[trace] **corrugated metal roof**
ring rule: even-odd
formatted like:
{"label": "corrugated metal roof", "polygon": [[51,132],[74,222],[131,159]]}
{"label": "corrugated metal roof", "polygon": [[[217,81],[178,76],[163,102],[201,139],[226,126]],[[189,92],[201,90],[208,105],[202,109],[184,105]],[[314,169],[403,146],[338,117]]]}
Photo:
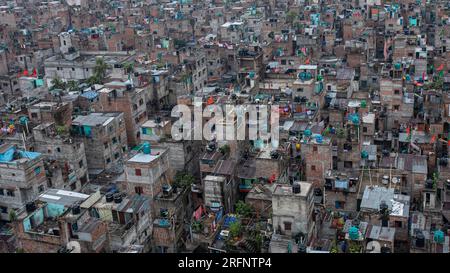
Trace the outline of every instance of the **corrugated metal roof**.
{"label": "corrugated metal roof", "polygon": [[394,241],[395,233],[395,228],[387,227],[375,226],[373,226],[368,230],[366,238],[371,239],[384,241],[388,241],[392,242]]}
{"label": "corrugated metal roof", "polygon": [[419,155],[403,154],[399,154],[397,160],[397,169],[408,171],[412,171],[414,173],[426,174],[428,173],[426,156]]}
{"label": "corrugated metal roof", "polygon": [[383,200],[388,206],[389,210],[392,210],[392,204],[390,201],[394,199],[394,189],[392,188],[389,189],[384,187],[376,187],[366,186],[363,196],[361,204],[361,208],[363,209],[376,210],[378,211],[380,209],[380,205]]}
{"label": "corrugated metal roof", "polygon": [[236,165],[233,161],[229,160],[219,160],[215,167],[213,171],[214,174],[225,175],[231,175],[234,173],[235,165]]}

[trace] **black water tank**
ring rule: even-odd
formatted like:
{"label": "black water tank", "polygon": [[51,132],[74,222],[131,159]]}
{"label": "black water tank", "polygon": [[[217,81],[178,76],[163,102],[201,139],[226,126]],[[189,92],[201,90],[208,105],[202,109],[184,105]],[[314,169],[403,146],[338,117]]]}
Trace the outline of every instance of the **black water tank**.
{"label": "black water tank", "polygon": [[72,206],[72,214],[74,215],[78,215],[81,211],[80,205],[76,204]]}
{"label": "black water tank", "polygon": [[380,206],[380,212],[383,213],[389,208],[387,204],[386,205],[385,201],[381,201]]}
{"label": "black water tank", "polygon": [[292,189],[293,189],[293,193],[295,194],[299,194],[301,192],[301,188],[300,184],[296,183],[294,183]]}
{"label": "black water tank", "polygon": [[35,203],[33,202],[28,202],[26,205],[26,211],[29,212],[33,212],[36,208]]}
{"label": "black water tank", "polygon": [[431,179],[427,179],[425,182],[425,188],[428,189],[432,189],[433,187],[433,180]]}
{"label": "black water tank", "polygon": [[60,236],[60,230],[58,229],[53,229],[53,235],[58,236]]}
{"label": "black water tank", "polygon": [[118,204],[122,202],[122,195],[119,193],[115,193],[114,196],[114,202]]}
{"label": "black water tank", "polygon": [[108,203],[113,202],[114,198],[113,193],[110,192],[105,195],[106,201]]}
{"label": "black water tank", "polygon": [[381,253],[391,253],[391,249],[388,247],[383,246],[382,248],[381,246]]}
{"label": "black water tank", "polygon": [[418,233],[420,234],[417,234],[415,242],[416,247],[422,248],[425,247],[425,238],[423,234],[422,233]]}
{"label": "black water tank", "polygon": [[305,245],[304,244],[300,244],[298,247],[298,253],[307,253],[307,249]]}

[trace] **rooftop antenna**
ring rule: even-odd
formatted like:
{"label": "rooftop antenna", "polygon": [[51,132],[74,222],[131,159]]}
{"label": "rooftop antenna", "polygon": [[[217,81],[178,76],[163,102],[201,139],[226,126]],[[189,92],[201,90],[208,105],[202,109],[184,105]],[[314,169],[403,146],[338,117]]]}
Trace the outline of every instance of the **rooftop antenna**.
{"label": "rooftop antenna", "polygon": [[391,188],[392,174],[392,163],[390,164],[390,168],[389,183],[389,190]]}

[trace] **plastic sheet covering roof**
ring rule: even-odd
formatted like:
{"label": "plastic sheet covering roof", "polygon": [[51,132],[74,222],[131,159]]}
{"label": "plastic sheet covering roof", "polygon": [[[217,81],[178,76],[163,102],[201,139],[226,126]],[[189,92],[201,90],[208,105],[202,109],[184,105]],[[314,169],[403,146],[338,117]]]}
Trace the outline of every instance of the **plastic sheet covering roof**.
{"label": "plastic sheet covering roof", "polygon": [[392,216],[396,216],[409,217],[409,209],[410,197],[406,195],[403,195],[395,194],[393,200],[391,200],[392,208],[390,215]]}
{"label": "plastic sheet covering roof", "polygon": [[[13,162],[14,154],[17,150],[15,146],[10,145],[6,145],[4,146],[0,146],[0,163],[6,163]],[[18,151],[20,158],[24,158],[27,159],[32,160],[40,156],[41,154],[36,152],[24,151]]]}
{"label": "plastic sheet covering roof", "polygon": [[368,229],[366,236],[366,238],[376,240],[393,242],[394,241],[395,233],[395,228],[390,227],[372,226]]}
{"label": "plastic sheet covering roof", "polygon": [[373,113],[367,113],[369,114],[365,115],[362,117],[363,123],[369,124],[373,124],[375,119],[375,114]]}
{"label": "plastic sheet covering roof", "polygon": [[39,196],[39,200],[44,202],[63,205],[63,206],[68,207],[78,202],[86,200],[89,196],[90,195],[83,194],[76,192],[62,190],[54,189],[49,189],[49,190]]}
{"label": "plastic sheet covering roof", "polygon": [[86,98],[90,100],[94,99],[98,97],[98,93],[95,91],[86,91],[88,92],[83,92],[85,93],[81,94],[81,96]]}
{"label": "plastic sheet covering roof", "polygon": [[335,180],[335,188],[347,189],[348,187],[348,180]]}
{"label": "plastic sheet covering roof", "polygon": [[228,227],[233,223],[238,221],[237,216],[233,215],[234,214],[230,214],[226,216],[225,217],[223,225],[224,227]]}
{"label": "plastic sheet covering roof", "polygon": [[295,121],[285,121],[284,125],[283,126],[283,130],[286,130],[287,131],[293,126],[294,122]]}

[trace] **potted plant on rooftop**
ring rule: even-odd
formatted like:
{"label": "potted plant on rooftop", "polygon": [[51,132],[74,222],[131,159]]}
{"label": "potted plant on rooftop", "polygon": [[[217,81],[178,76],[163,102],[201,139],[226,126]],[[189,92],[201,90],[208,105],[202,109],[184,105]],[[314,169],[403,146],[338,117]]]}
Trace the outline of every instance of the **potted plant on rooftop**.
{"label": "potted plant on rooftop", "polygon": [[242,227],[240,223],[239,222],[235,222],[231,224],[229,228],[230,234],[230,239],[236,241],[238,240],[240,235],[241,235]]}
{"label": "potted plant on rooftop", "polygon": [[195,177],[192,175],[188,173],[184,172],[179,172],[175,175],[175,179],[173,185],[179,188],[183,189],[191,186],[195,181]]}
{"label": "potted plant on rooftop", "polygon": [[228,145],[223,145],[225,146],[221,146],[219,149],[219,150],[224,156],[229,154],[230,152],[230,146]]}

